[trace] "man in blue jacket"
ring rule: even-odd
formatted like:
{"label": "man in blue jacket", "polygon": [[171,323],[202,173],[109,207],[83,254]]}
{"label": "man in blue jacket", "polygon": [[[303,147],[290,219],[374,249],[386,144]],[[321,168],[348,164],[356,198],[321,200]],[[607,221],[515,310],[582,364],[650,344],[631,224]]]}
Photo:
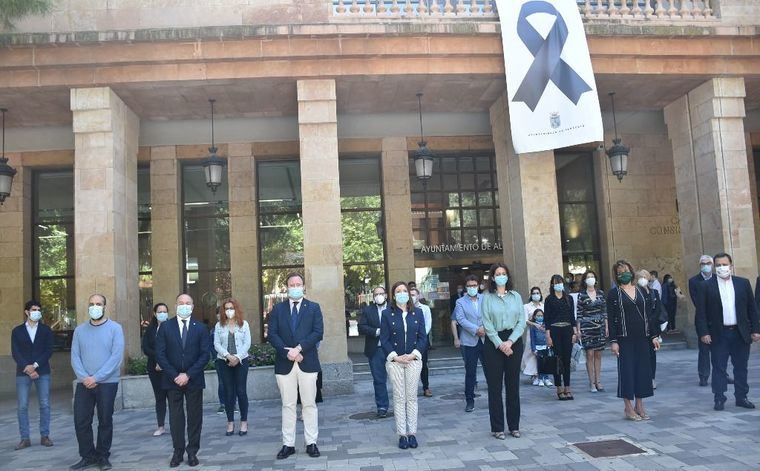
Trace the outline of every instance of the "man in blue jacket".
{"label": "man in blue jacket", "polygon": [[[176,316],[163,324],[156,338],[156,359],[164,374],[162,387],[167,390],[169,404],[170,426],[174,452],[170,462],[170,467],[178,467],[183,460],[187,450],[188,466],[197,466],[199,462],[197,455],[200,447],[203,413],[203,390],[205,386],[204,369],[209,360],[209,334],[204,324],[191,318],[193,310],[193,300],[188,294],[180,294],[176,301]],[[184,436],[187,425],[187,442]]]}
{"label": "man in blue jacket", "polygon": [[25,304],[24,311],[26,318],[24,323],[14,328],[11,335],[11,346],[12,356],[16,363],[16,385],[18,400],[18,414],[19,430],[21,439],[14,449],[19,450],[31,446],[28,410],[29,394],[32,384],[36,385],[40,414],[39,432],[41,437],[40,444],[47,447],[54,446],[49,437],[50,429],[50,387],[51,381],[49,360],[52,354],[53,340],[52,330],[47,326],[41,323],[42,315],[41,302],[34,300],[30,300]]}
{"label": "man in blue jacket", "polygon": [[318,414],[316,405],[317,377],[321,369],[317,349],[318,343],[322,340],[324,330],[322,313],[319,305],[304,298],[304,277],[297,273],[292,273],[287,276],[288,299],[276,305],[270,314],[268,321],[268,339],[276,351],[275,374],[282,401],[282,428],[283,446],[277,455],[277,459],[284,459],[295,453],[296,413],[296,403],[300,391],[306,448],[309,457],[319,457],[320,453],[316,444],[318,436]]}
{"label": "man in blue jacket", "polygon": [[479,279],[476,275],[468,275],[465,280],[467,295],[456,300],[454,312],[457,322],[463,328],[460,337],[461,347],[464,353],[465,365],[465,386],[466,412],[472,412],[474,408],[474,393],[477,376],[477,366],[478,360],[483,365],[483,352],[485,332],[483,325],[481,311],[483,298],[483,294],[478,293]]}

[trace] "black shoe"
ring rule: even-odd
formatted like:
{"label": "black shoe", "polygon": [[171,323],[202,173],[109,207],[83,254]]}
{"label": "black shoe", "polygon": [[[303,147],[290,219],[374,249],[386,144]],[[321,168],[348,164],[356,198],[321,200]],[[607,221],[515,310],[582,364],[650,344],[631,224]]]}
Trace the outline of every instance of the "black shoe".
{"label": "black shoe", "polygon": [[98,465],[101,471],[107,471],[112,469],[112,466],[109,460],[109,459],[104,457],[99,460]]}
{"label": "black shoe", "polygon": [[311,445],[307,445],[306,450],[307,454],[311,457],[316,458],[320,456],[320,453],[318,448],[316,444],[309,444]]}
{"label": "black shoe", "polygon": [[405,449],[404,450],[409,448],[409,444],[406,436],[400,436],[399,439],[398,447],[401,449]]}
{"label": "black shoe", "polygon": [[70,466],[69,469],[72,470],[80,470],[90,468],[95,466],[99,463],[95,460],[84,458],[83,457],[80,461],[75,464]]}
{"label": "black shoe", "polygon": [[408,442],[409,448],[415,449],[418,447],[418,443],[415,436],[414,435],[410,435],[407,440]]}
{"label": "black shoe", "polygon": [[727,375],[727,384],[732,385],[735,383],[734,379],[731,377]]}
{"label": "black shoe", "polygon": [[749,409],[755,409],[755,405],[750,401],[746,398],[742,398],[744,399],[740,399],[736,400],[736,405],[737,407],[741,407]]}
{"label": "black shoe", "polygon": [[199,465],[199,461],[197,457],[197,455],[188,453],[188,464],[190,467],[194,467]]}
{"label": "black shoe", "polygon": [[246,436],[248,432],[247,430],[244,431],[242,430],[238,432],[238,435],[241,436]]}
{"label": "black shoe", "polygon": [[387,416],[387,410],[381,409],[377,411],[376,416],[378,418],[386,418]]}
{"label": "black shoe", "polygon": [[227,431],[225,432],[225,436],[231,436],[235,434],[234,430],[232,431]]}
{"label": "black shoe", "polygon": [[468,401],[466,404],[465,412],[472,412],[474,409],[474,401]]}
{"label": "black shoe", "polygon": [[278,453],[276,457],[279,460],[285,459],[294,454],[295,454],[295,448],[293,447],[283,446],[279,452]]}
{"label": "black shoe", "polygon": [[701,377],[699,382],[699,386],[704,387],[708,386],[708,380],[707,378],[703,378]]}
{"label": "black shoe", "polygon": [[175,468],[173,467],[178,467],[184,460],[184,451],[179,451],[175,450],[171,459],[170,463],[170,467]]}
{"label": "black shoe", "polygon": [[720,411],[724,410],[725,400],[716,400],[714,404],[714,410],[716,411]]}

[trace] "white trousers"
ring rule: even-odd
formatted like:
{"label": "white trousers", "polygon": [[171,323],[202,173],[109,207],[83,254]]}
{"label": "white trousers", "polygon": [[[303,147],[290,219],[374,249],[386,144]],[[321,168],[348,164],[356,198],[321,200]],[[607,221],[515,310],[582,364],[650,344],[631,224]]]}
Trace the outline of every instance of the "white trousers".
{"label": "white trousers", "polygon": [[422,367],[422,361],[416,360],[406,364],[391,362],[386,362],[386,368],[393,390],[394,413],[397,432],[398,435],[415,435],[417,431],[418,402],[417,399],[417,386],[420,379],[420,375]]}
{"label": "white trousers", "polygon": [[318,412],[315,401],[317,389],[316,385],[318,373],[307,373],[302,371],[296,361],[289,374],[285,375],[276,374],[276,380],[281,395],[282,407],[282,435],[283,445],[290,447],[295,447],[296,423],[296,407],[300,389],[304,430],[305,445],[316,444],[318,436]]}

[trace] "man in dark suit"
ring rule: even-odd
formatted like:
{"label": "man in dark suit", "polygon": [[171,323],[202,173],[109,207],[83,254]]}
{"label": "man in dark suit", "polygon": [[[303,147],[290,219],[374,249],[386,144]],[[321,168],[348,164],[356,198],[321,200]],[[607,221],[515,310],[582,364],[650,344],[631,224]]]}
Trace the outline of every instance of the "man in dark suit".
{"label": "man in dark suit", "polygon": [[[189,466],[195,466],[199,464],[197,456],[200,446],[203,412],[203,390],[205,386],[204,368],[209,360],[209,334],[204,324],[191,318],[193,307],[193,300],[188,294],[180,294],[176,302],[176,317],[166,321],[158,331],[156,339],[156,359],[163,372],[163,387],[168,391],[170,426],[174,452],[170,462],[170,467],[177,467],[184,459],[184,454],[187,450]],[[185,429],[187,425],[187,443],[185,439]]]}
{"label": "man in dark suit", "polygon": [[725,393],[727,389],[726,373],[727,361],[730,356],[734,368],[735,392],[736,406],[754,409],[754,404],[747,399],[749,388],[747,381],[747,366],[751,342],[760,341],[760,325],[757,308],[749,280],[731,275],[732,257],[724,252],[713,257],[717,276],[703,282],[698,291],[695,322],[700,341],[710,346],[713,372],[712,385],[716,410],[723,410],[726,399]]}
{"label": "man in dark suit", "polygon": [[373,384],[378,418],[386,418],[389,405],[389,399],[387,387],[387,372],[385,366],[385,356],[380,347],[380,331],[382,312],[387,306],[387,295],[384,287],[378,286],[373,291],[373,304],[363,307],[358,326],[359,333],[365,336],[364,354],[367,357],[373,379]]}
{"label": "man in dark suit", "polygon": [[270,314],[268,328],[268,339],[276,351],[275,366],[275,374],[282,401],[282,428],[283,446],[277,455],[277,459],[284,459],[295,453],[296,415],[296,404],[300,391],[306,448],[309,457],[319,457],[320,453],[316,444],[318,436],[318,413],[316,405],[317,380],[318,374],[321,370],[317,349],[319,343],[322,339],[324,330],[322,313],[319,305],[304,298],[304,277],[297,273],[292,273],[287,276],[288,299],[276,305]]}
{"label": "man in dark suit", "polygon": [[41,322],[42,318],[41,302],[34,300],[29,300],[24,307],[25,322],[12,330],[11,337],[11,350],[12,356],[16,363],[16,386],[18,398],[18,419],[21,438],[14,450],[19,450],[31,446],[28,409],[29,395],[32,384],[36,385],[40,414],[40,444],[47,447],[54,446],[49,437],[50,429],[50,398],[51,372],[49,360],[52,355],[53,341],[53,334],[51,328]]}

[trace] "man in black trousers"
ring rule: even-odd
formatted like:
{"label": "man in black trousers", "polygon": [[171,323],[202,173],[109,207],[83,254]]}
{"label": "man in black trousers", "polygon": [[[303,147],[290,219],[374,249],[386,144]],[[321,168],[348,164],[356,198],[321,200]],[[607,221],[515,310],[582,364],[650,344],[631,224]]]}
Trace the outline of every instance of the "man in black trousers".
{"label": "man in black trousers", "polygon": [[[170,462],[170,467],[177,467],[184,459],[184,454],[187,450],[188,466],[197,466],[199,462],[197,456],[200,446],[203,412],[203,390],[205,386],[204,368],[209,360],[209,334],[204,324],[191,318],[193,307],[193,300],[188,294],[180,294],[176,302],[176,316],[166,322],[158,332],[156,339],[156,355],[158,363],[164,373],[163,387],[168,390],[170,425],[174,452]],[[187,424],[187,443],[185,439],[185,428]],[[185,405],[187,412],[185,416]]]}
{"label": "man in black trousers", "polygon": [[760,341],[760,322],[757,308],[749,280],[731,275],[732,261],[730,254],[720,253],[714,257],[716,276],[702,283],[698,291],[695,322],[700,341],[710,346],[713,372],[712,379],[712,389],[714,396],[714,410],[723,410],[726,399],[725,393],[727,389],[726,369],[729,356],[734,368],[734,393],[737,407],[755,409],[754,404],[747,399],[749,388],[747,381],[747,366],[751,343]]}

